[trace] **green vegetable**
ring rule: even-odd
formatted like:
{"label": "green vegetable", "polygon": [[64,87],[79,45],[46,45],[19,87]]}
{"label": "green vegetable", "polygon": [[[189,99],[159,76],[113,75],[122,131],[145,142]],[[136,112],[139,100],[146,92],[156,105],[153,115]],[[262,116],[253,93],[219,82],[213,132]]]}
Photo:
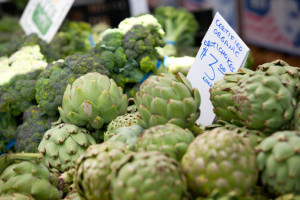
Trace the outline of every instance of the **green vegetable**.
{"label": "green vegetable", "polygon": [[120,115],[125,115],[128,104],[127,96],[123,92],[122,88],[118,87],[115,82],[115,81],[109,78],[105,75],[101,75],[100,73],[92,72],[84,75],[75,80],[74,83],[68,85],[64,93],[62,104],[62,106],[58,108],[60,115],[61,119],[65,122],[74,124],[78,126],[86,126],[90,127],[94,129],[100,129],[104,124],[108,124],[115,118]]}
{"label": "green vegetable", "polygon": [[158,19],[158,21],[162,26],[165,33],[164,39],[165,39],[167,44],[164,49],[166,55],[171,56],[175,56],[177,53],[176,46],[185,45],[193,45],[194,43],[195,35],[199,27],[198,23],[196,19],[193,14],[181,8],[177,9],[171,6],[161,6],[156,8],[154,16]]}
{"label": "green vegetable", "polygon": [[109,75],[109,73],[100,63],[98,59],[92,56],[88,55],[78,55],[74,54],[76,55],[69,56],[63,61],[61,60],[54,63],[49,64],[43,72],[40,77],[37,81],[36,86],[36,99],[38,103],[49,116],[55,116],[59,114],[57,109],[62,103],[63,95],[67,85],[72,83],[79,77],[89,72],[96,72],[100,73],[104,75]]}
{"label": "green vegetable", "polygon": [[76,161],[86,150],[90,145],[95,144],[95,140],[93,138],[86,129],[78,127],[72,124],[67,124],[63,123],[58,125],[52,127],[52,128],[45,132],[43,138],[38,147],[38,151],[43,154],[43,158],[49,167],[53,168],[61,172],[64,172],[71,169],[75,167]]}
{"label": "green vegetable", "polygon": [[23,115],[23,122],[17,129],[15,139],[15,143],[14,147],[17,152],[25,152],[32,153],[37,152],[37,149],[39,144],[42,139],[44,134],[47,130],[51,128],[51,123],[56,121],[57,119],[56,118],[48,117],[42,109],[42,108],[35,105],[32,106],[30,106],[27,110],[26,109]]}

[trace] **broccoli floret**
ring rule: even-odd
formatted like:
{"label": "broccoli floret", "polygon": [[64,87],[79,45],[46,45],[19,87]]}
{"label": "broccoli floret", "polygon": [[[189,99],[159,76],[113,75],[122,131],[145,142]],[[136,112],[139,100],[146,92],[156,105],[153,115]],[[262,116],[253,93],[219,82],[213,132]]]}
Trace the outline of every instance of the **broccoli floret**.
{"label": "broccoli floret", "polygon": [[114,59],[115,61],[114,56],[115,56],[113,52],[109,51],[105,51],[101,52],[101,53],[99,57],[100,60],[103,65],[107,69],[111,72],[113,71],[115,64]]}
{"label": "broccoli floret", "polygon": [[148,56],[145,56],[144,58],[143,56],[140,62],[140,66],[141,70],[145,72],[146,73],[150,72],[151,71],[156,74],[157,73],[157,69],[156,64],[157,64],[157,60],[152,59]]}
{"label": "broccoli floret", "polygon": [[117,84],[123,88],[126,86],[128,87],[128,84],[133,85],[140,82],[145,75],[145,73],[140,70],[139,65],[136,60],[132,59],[129,59],[124,65],[121,69],[120,67],[117,74],[113,74],[112,78],[116,81]]}
{"label": "broccoli floret", "polygon": [[145,14],[137,17],[133,17],[127,18],[120,22],[119,26],[118,26],[119,28],[124,34],[128,32],[133,26],[138,25],[142,25],[150,29],[152,33],[155,32],[161,37],[163,37],[165,33],[160,24],[155,17],[149,14]]}
{"label": "broccoli floret", "polygon": [[40,48],[41,53],[44,55],[47,60],[47,61],[51,61],[56,60],[60,58],[60,56],[56,50],[52,49],[52,46],[47,43],[41,39],[39,38],[37,34],[31,34],[27,36],[25,35],[15,38],[9,42],[4,45],[3,48],[0,49],[0,56],[10,56],[15,52],[26,46],[34,46],[38,45]]}
{"label": "broccoli floret", "polygon": [[173,45],[193,45],[195,41],[194,42],[195,35],[199,27],[198,23],[196,19],[193,14],[189,12],[184,9],[180,8],[177,9],[171,6],[163,6],[156,8],[154,16],[158,19],[158,21],[162,26],[165,32],[164,38],[167,42],[166,49],[166,54],[170,56],[171,54],[176,56],[176,47]]}
{"label": "broccoli floret", "polygon": [[47,116],[43,109],[35,105],[33,105],[26,110],[23,115],[23,124],[19,125],[16,131],[15,143],[14,147],[17,152],[23,152],[21,151],[28,152],[28,153],[33,152],[31,153],[37,152],[37,148],[44,134],[47,130],[51,128],[51,123],[56,121],[56,118],[51,117]]}
{"label": "broccoli floret", "polygon": [[0,114],[2,117],[2,127],[8,127],[4,124],[10,124],[11,119],[19,116],[31,105],[35,102],[35,84],[38,77],[42,70],[46,67],[47,63],[43,60],[44,58],[40,52],[38,46],[31,46],[25,47],[13,54],[10,58],[2,60],[0,63],[1,74],[0,75]]}
{"label": "broccoli floret", "polygon": [[121,47],[119,47],[119,49],[118,47],[114,53],[114,61],[116,66],[120,68],[121,67],[127,62],[127,60],[125,52],[123,48]]}
{"label": "broccoli floret", "polygon": [[163,39],[156,33],[155,32],[151,32],[150,29],[142,25],[135,25],[129,30],[127,32],[124,36],[123,41],[123,46],[125,49],[125,53],[127,57],[128,58],[135,59],[138,63],[140,66],[141,70],[147,73],[151,71],[156,73],[156,63],[158,58],[158,54],[156,50],[157,47],[162,47],[164,43]]}
{"label": "broccoli floret", "polygon": [[61,60],[54,63],[48,65],[45,70],[41,73],[40,77],[37,81],[36,86],[36,99],[38,103],[43,109],[46,114],[50,116],[54,116],[58,115],[58,106],[61,106],[64,92],[68,84],[72,83],[79,77],[89,72],[97,72],[109,76],[110,74],[108,70],[104,67],[96,57],[88,55],[73,55],[67,57],[64,62]]}
{"label": "broccoli floret", "polygon": [[100,37],[98,45],[106,47],[114,48],[114,50],[122,46],[122,42],[123,36],[122,32],[118,29],[114,28],[116,29],[108,29],[101,34]]}
{"label": "broccoli floret", "polygon": [[104,67],[108,69],[110,73],[114,73],[119,70],[115,69],[115,68],[119,68],[123,66],[127,61],[127,60],[124,49],[123,50],[122,43],[123,35],[120,30],[116,29],[108,29],[101,34],[100,39],[100,40],[96,45],[91,51],[91,54],[96,56],[100,61],[103,65]]}
{"label": "broccoli floret", "polygon": [[60,57],[59,58],[63,59],[68,56],[70,55],[77,54],[84,54],[89,52],[92,46],[89,40],[89,36],[92,32],[92,28],[90,24],[85,22],[78,22],[72,21],[70,22],[65,24],[61,31],[60,30],[50,43],[51,48],[51,52],[57,52]]}
{"label": "broccoli floret", "polygon": [[0,107],[2,112],[11,112],[12,117],[13,116],[18,116],[22,114],[28,107],[36,102],[35,99],[35,87],[36,81],[38,77],[42,70],[36,70],[23,75],[18,75],[13,77],[8,84],[2,86],[7,88],[7,91],[0,94]]}

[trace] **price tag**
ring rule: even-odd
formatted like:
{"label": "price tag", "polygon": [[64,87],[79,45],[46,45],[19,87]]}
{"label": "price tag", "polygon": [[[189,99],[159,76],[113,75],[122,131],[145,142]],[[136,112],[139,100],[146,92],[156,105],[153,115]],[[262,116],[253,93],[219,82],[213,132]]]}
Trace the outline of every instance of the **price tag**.
{"label": "price tag", "polygon": [[149,8],[148,1],[146,0],[129,0],[129,3],[131,16],[136,16],[140,14],[149,13]]}
{"label": "price tag", "polygon": [[27,5],[24,11],[20,20],[20,24],[27,35],[33,33],[37,33],[40,38],[48,42],[50,42],[56,33],[68,12],[72,5],[75,0],[30,0]]}
{"label": "price tag", "polygon": [[203,125],[211,125],[215,117],[213,110],[213,106],[210,100],[210,95],[209,90],[217,80],[223,79],[225,74],[231,72],[236,72],[239,68],[244,66],[249,53],[249,49],[246,45],[222,17],[218,12],[217,12],[202,42],[200,49],[197,54],[196,58],[187,76],[193,87],[199,90],[201,97],[201,103],[200,107],[201,113],[197,122]]}

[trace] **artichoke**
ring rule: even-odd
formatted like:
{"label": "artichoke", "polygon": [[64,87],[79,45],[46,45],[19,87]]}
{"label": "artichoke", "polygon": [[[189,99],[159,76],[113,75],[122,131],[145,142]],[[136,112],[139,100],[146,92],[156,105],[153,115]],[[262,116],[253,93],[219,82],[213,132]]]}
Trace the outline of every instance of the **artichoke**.
{"label": "artichoke", "polygon": [[266,186],[269,192],[275,195],[281,195],[285,194],[290,193],[300,194],[300,171],[299,167],[300,163],[300,157],[299,153],[300,145],[300,131],[277,131],[271,136],[266,138],[257,146],[256,150],[258,154],[257,157],[257,164],[258,168],[261,172],[261,180],[263,185]]}
{"label": "artichoke", "polygon": [[289,194],[283,195],[276,198],[275,200],[300,200],[300,195],[296,195],[291,193]]}
{"label": "artichoke", "polygon": [[251,129],[260,130],[266,133],[270,133],[274,132],[279,129],[290,121],[293,115],[295,104],[295,100],[292,95],[291,91],[282,83],[279,77],[274,75],[270,76],[268,74],[258,71],[256,71],[241,79],[238,84],[238,88],[235,90],[235,94],[231,97],[234,101],[236,111],[237,109],[237,114],[240,119],[240,121],[246,128]]}
{"label": "artichoke", "polygon": [[24,161],[10,165],[5,169],[1,175],[0,184],[0,193],[5,194],[22,193],[22,194],[31,196],[34,199],[46,200],[51,199],[55,200],[61,198],[62,194],[57,188],[58,184],[57,175],[49,171],[47,167],[42,164],[34,162],[28,161]]}
{"label": "artichoke", "polygon": [[7,194],[2,196],[0,196],[0,200],[35,200],[31,197],[20,193],[15,193],[11,194]]}
{"label": "artichoke", "polygon": [[136,95],[135,102],[142,119],[141,123],[144,128],[155,126],[161,124],[170,123],[175,124],[183,128],[188,128],[194,125],[200,114],[199,105],[200,107],[200,95],[198,89],[193,89],[190,83],[182,73],[178,73],[176,77],[172,75],[162,74],[157,75],[159,76],[151,76],[142,83],[140,87],[140,91]]}
{"label": "artichoke", "polygon": [[93,73],[88,73],[80,78],[76,79],[72,85],[68,85],[64,94],[62,105],[62,107],[59,107],[59,112],[61,117],[64,122],[71,123],[78,126],[83,126],[88,125],[95,129],[100,129],[104,124],[108,124],[115,118],[120,115],[125,114],[128,104],[127,100],[127,96],[123,93],[121,88],[117,86],[114,80],[108,78],[108,77],[95,72]]}
{"label": "artichoke", "polygon": [[54,116],[58,115],[57,107],[62,105],[63,97],[65,91],[68,84],[72,84],[76,79],[90,72],[97,72],[107,76],[110,74],[106,68],[102,65],[98,59],[92,56],[88,55],[78,55],[74,54],[76,55],[69,56],[64,60],[59,60],[53,63],[49,63],[49,64],[46,68],[41,74],[35,85],[36,91],[36,99],[38,103],[49,116]]}
{"label": "artichoke", "polygon": [[128,127],[134,125],[138,125],[138,112],[134,112],[136,113],[127,113],[123,115],[119,116],[111,121],[108,125],[107,128],[107,132],[111,132],[119,128],[124,127]]}
{"label": "artichoke", "polygon": [[275,60],[275,61],[258,66],[257,70],[263,71],[269,75],[279,75],[282,82],[292,93],[293,97],[297,97],[300,93],[300,69],[296,67],[290,66],[289,64],[282,60]]}
{"label": "artichoke", "polygon": [[182,166],[184,173],[187,178],[189,189],[196,195],[205,197],[211,194],[214,189],[217,189],[221,194],[225,194],[231,191],[235,191],[239,196],[245,193],[256,184],[258,174],[258,170],[256,169],[255,154],[248,141],[243,139],[243,137],[231,131],[220,128],[216,128],[210,131],[206,131],[202,134],[196,137],[194,141],[190,145],[186,153],[182,159]]}
{"label": "artichoke", "polygon": [[185,179],[182,175],[177,162],[168,156],[160,152],[154,151],[147,152],[141,152],[129,154],[120,160],[113,172],[112,185],[112,198],[115,200],[123,199],[130,200],[160,200],[164,199],[177,200],[181,200],[186,191],[186,184]]}
{"label": "artichoke", "polygon": [[126,148],[125,148],[123,144],[117,143],[104,142],[100,144],[90,146],[87,150],[78,160],[76,166],[76,170],[74,180],[76,189],[78,194],[84,199],[91,199],[111,200],[110,184],[111,186],[111,175],[114,164],[118,161],[125,155],[130,151]]}
{"label": "artichoke", "polygon": [[223,120],[233,124],[240,125],[241,125],[240,120],[234,108],[234,102],[232,98],[232,97],[235,93],[235,91],[238,87],[238,81],[248,74],[251,70],[241,68],[238,72],[230,73],[225,74],[224,78],[215,82],[213,86],[209,89],[210,95],[210,99],[214,108],[213,109],[214,112],[219,120]]}
{"label": "artichoke", "polygon": [[194,137],[192,133],[187,129],[183,129],[177,125],[171,124],[166,124],[164,125],[158,125],[145,130],[142,134],[138,139],[137,146],[137,151],[159,151],[168,154],[173,158],[180,162],[182,157],[185,153],[190,143],[193,141]]}
{"label": "artichoke", "polygon": [[77,192],[75,191],[73,191],[68,194],[67,195],[64,199],[65,200],[81,200],[81,198]]}
{"label": "artichoke", "polygon": [[207,131],[208,130],[211,130],[218,127],[228,130],[232,131],[240,135],[245,138],[249,139],[250,143],[250,144],[254,149],[266,136],[263,132],[256,130],[250,130],[244,127],[240,127],[218,119],[217,124],[213,124],[205,127]]}
{"label": "artichoke", "polygon": [[85,151],[91,144],[95,144],[95,140],[89,134],[87,130],[83,129],[71,124],[62,123],[53,127],[46,132],[45,133],[43,138],[38,147],[40,153],[44,154],[44,158],[49,166],[58,170],[61,172],[64,172],[70,169],[75,167],[76,161]]}
{"label": "artichoke", "polygon": [[294,115],[292,121],[292,128],[293,130],[297,130],[300,131],[300,100],[297,104],[296,109],[295,107]]}
{"label": "artichoke", "polygon": [[125,144],[127,148],[134,151],[135,150],[137,141],[139,136],[140,136],[144,129],[140,126],[138,125],[134,125],[132,126],[126,127],[122,127],[111,132],[106,132],[104,136],[104,141],[115,142],[120,142]]}

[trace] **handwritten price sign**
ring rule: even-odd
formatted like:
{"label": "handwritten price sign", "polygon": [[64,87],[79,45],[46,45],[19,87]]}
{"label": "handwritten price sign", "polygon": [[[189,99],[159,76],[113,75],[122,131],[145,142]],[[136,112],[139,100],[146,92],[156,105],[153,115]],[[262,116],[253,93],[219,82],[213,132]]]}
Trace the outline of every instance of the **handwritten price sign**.
{"label": "handwritten price sign", "polygon": [[212,104],[210,101],[210,95],[209,90],[217,80],[221,80],[227,72],[236,72],[239,68],[244,66],[249,53],[249,49],[246,45],[222,17],[219,13],[216,13],[212,23],[207,32],[202,42],[202,44],[195,60],[187,76],[193,86],[199,90],[201,97],[201,103],[200,107],[201,113],[200,117],[196,122],[206,125],[212,124],[215,117]]}

